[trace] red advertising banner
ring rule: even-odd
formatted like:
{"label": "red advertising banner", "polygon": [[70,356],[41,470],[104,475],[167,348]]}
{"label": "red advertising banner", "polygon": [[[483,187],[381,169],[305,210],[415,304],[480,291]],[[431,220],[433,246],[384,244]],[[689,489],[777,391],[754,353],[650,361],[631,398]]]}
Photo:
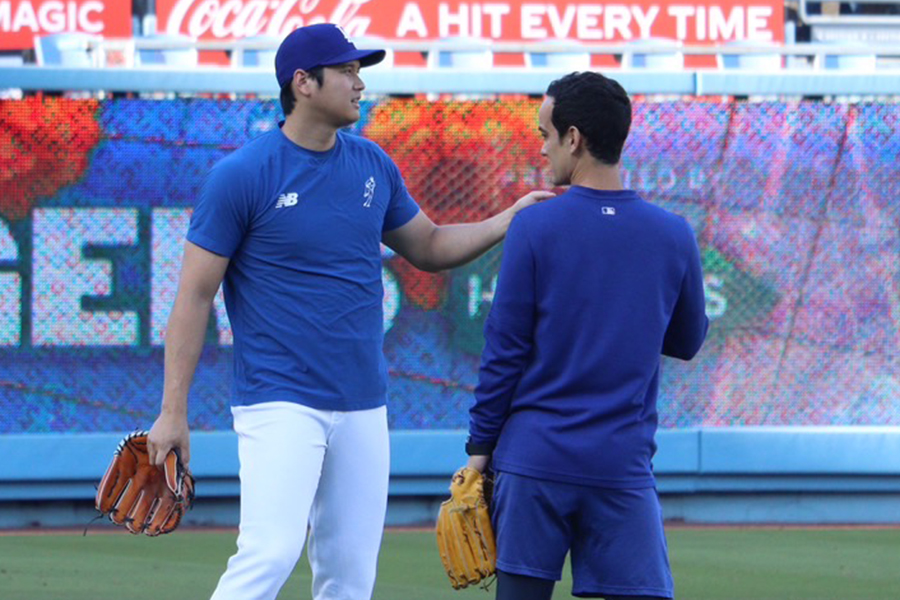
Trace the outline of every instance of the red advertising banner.
{"label": "red advertising banner", "polygon": [[339,23],[350,36],[377,36],[391,40],[420,41],[456,36],[476,37],[511,42],[545,41],[555,39],[578,40],[584,42],[620,42],[649,37],[673,38],[688,44],[704,44],[735,40],[748,40],[760,42],[782,42],[784,38],[784,0],[627,0],[611,3],[571,0],[538,1],[518,0],[477,2],[420,0],[157,0],[159,29],[172,33],[181,33],[203,39],[232,39],[258,35],[281,36],[300,26],[323,22]]}
{"label": "red advertising banner", "polygon": [[0,0],[0,50],[20,50],[33,47],[33,37],[68,32],[82,32],[110,38],[121,37],[132,37],[132,9],[130,0]]}

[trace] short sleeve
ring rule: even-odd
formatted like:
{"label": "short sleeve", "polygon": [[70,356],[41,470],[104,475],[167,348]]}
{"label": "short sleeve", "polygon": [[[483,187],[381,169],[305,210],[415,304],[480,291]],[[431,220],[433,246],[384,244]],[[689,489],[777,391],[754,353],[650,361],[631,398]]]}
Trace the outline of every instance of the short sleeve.
{"label": "short sleeve", "polygon": [[248,229],[250,218],[250,206],[249,199],[245,197],[246,184],[240,180],[241,171],[219,163],[209,173],[201,189],[200,196],[191,218],[187,239],[193,243],[211,252],[226,257],[232,257],[240,245]]}
{"label": "short sleeve", "polygon": [[382,231],[386,232],[399,228],[407,223],[418,214],[420,208],[410,194],[408,190],[398,167],[385,153],[382,160],[385,160],[391,182],[391,197],[385,215]]}

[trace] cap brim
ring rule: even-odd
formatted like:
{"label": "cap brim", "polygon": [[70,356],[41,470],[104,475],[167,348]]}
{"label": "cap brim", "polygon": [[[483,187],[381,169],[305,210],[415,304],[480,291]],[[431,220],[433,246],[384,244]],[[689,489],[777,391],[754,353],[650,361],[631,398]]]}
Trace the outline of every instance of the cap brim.
{"label": "cap brim", "polygon": [[386,55],[386,50],[353,50],[331,58],[326,62],[323,63],[319,66],[331,66],[343,64],[355,61],[359,61],[361,67],[370,67],[383,61]]}

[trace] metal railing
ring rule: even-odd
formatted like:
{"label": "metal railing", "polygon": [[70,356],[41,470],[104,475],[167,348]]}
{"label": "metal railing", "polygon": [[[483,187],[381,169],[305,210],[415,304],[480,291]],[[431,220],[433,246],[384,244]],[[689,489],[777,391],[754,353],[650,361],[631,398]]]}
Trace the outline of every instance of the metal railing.
{"label": "metal railing", "polygon": [[[720,61],[719,67],[664,69],[627,66],[602,67],[634,94],[807,96],[812,95],[899,96],[900,90],[900,44],[861,48],[854,44],[813,43],[784,45],[749,42],[705,46],[669,44],[639,46],[635,44],[521,43],[498,42],[491,45],[493,54],[556,53],[586,53],[617,57],[618,64],[633,65],[628,56],[678,53],[685,56],[742,56],[765,55],[782,57],[783,68],[724,68]],[[0,88],[15,88],[26,91],[89,90],[116,92],[149,92],[255,94],[277,96],[278,91],[272,67],[208,66],[136,66],[131,62],[110,67],[107,61],[98,59],[93,68],[37,67],[33,65],[0,68]],[[367,93],[384,94],[448,93],[453,94],[542,94],[551,80],[573,68],[487,66],[483,69],[461,69],[396,66],[390,69],[366,70]],[[100,58],[113,53],[132,53],[140,49],[184,49],[228,51],[276,49],[275,42],[238,40],[229,41],[137,39],[104,39],[93,42],[90,51]],[[867,70],[832,70],[825,68],[825,57],[858,56],[862,53],[878,56],[878,67]],[[426,53],[449,50],[447,42],[385,42],[382,47],[398,52]],[[461,42],[451,47],[455,50],[483,50],[485,45]]]}
{"label": "metal railing", "polygon": [[[787,67],[808,68],[820,68],[824,57],[867,54],[885,60],[879,65],[885,67],[900,66],[900,43],[863,45],[856,43],[804,43],[782,44],[748,41],[710,45],[684,45],[674,40],[654,39],[620,43],[569,43],[562,41],[549,43],[493,42],[486,46],[484,42],[469,41],[407,42],[385,40],[380,47],[397,52],[420,53],[424,56],[434,52],[450,52],[483,51],[487,47],[492,54],[581,54],[614,56],[623,64],[633,64],[629,59],[636,55],[656,55],[676,53],[686,56],[706,56],[770,54],[810,59],[806,61],[786,61]],[[277,42],[258,40],[233,40],[227,41],[182,39],[178,40],[135,37],[131,38],[98,38],[87,43],[86,51],[94,57],[93,66],[135,66],[134,55],[141,50],[180,50],[219,51],[239,54],[248,50],[277,50]],[[108,60],[110,56],[120,57],[115,61]],[[894,21],[900,24],[900,15]]]}
{"label": "metal railing", "polygon": [[[620,82],[630,94],[655,94],[689,96],[744,95],[796,97],[800,96],[851,95],[865,97],[900,97],[900,79],[896,70],[888,69],[866,73],[814,70],[755,71],[714,69],[669,71],[650,69],[622,69],[605,72]],[[0,67],[0,88],[13,88],[25,91],[49,91],[90,90],[108,92],[148,92],[248,94],[277,97],[279,92],[273,71],[262,69],[207,67],[184,68],[97,68],[27,67]],[[569,71],[553,69],[497,68],[491,70],[425,69],[411,66],[364,72],[367,94],[523,94],[542,95],[552,80]]]}
{"label": "metal railing", "polygon": [[[665,54],[677,52],[687,56],[709,56],[755,54],[763,53],[817,59],[814,63],[821,63],[821,58],[827,55],[857,55],[864,51],[877,57],[900,58],[900,43],[873,45],[864,49],[855,44],[814,43],[772,44],[761,42],[745,41],[740,44],[698,45],[684,45],[674,40],[669,43],[642,44],[642,39],[634,42],[616,43],[547,43],[493,42],[488,47],[493,54],[566,54],[581,53],[622,57],[637,54]],[[237,40],[227,41],[193,40],[178,41],[137,38],[124,39],[104,39],[97,42],[94,48],[101,56],[114,52],[132,52],[143,49],[195,49],[199,50],[237,52],[245,50],[276,50],[278,45],[270,42]],[[398,52],[409,52],[427,54],[434,52],[485,50],[485,44],[463,41],[453,44],[443,41],[439,44],[432,42],[403,42],[386,40],[380,47]],[[894,21],[900,24],[900,16]]]}

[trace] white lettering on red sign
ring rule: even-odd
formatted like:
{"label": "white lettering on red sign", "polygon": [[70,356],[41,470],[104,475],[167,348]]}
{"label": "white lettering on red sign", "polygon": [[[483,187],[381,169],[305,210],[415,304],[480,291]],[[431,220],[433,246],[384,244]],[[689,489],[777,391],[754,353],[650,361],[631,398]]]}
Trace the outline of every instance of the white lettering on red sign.
{"label": "white lettering on red sign", "polygon": [[411,33],[415,33],[418,37],[423,38],[429,37],[428,30],[422,13],[417,3],[411,2],[407,2],[404,7],[398,23],[396,34],[396,38],[402,38]]}
{"label": "white lettering on red sign", "polygon": [[[615,4],[600,5],[584,4],[568,4],[561,10],[556,4],[534,4],[526,3],[521,6],[521,37],[525,40],[539,40],[549,38],[563,39],[576,38],[583,40],[602,40],[644,38],[651,37],[651,27],[659,14],[660,6],[652,5],[645,10],[639,5]],[[632,26],[637,26],[637,31],[632,30]]]}
{"label": "white lettering on red sign", "polygon": [[438,29],[439,37],[446,37],[457,36],[478,38],[487,37],[498,39],[503,38],[503,19],[512,12],[509,4],[493,3],[460,3],[455,8],[446,3],[441,2],[438,7]]}
{"label": "white lettering on red sign", "polygon": [[342,26],[350,36],[377,35],[392,39],[426,39],[458,36],[504,40],[540,41],[550,39],[579,39],[585,41],[608,41],[658,37],[672,38],[692,42],[714,42],[733,39],[767,41],[781,38],[780,14],[774,0],[748,0],[749,4],[735,2],[723,3],[712,0],[616,0],[607,3],[590,0],[499,0],[475,1],[461,0],[210,0],[159,0],[162,4],[160,15],[162,29],[169,33],[209,39],[233,39],[262,35],[281,37],[297,27],[328,21]]}
{"label": "white lettering on red sign", "polygon": [[319,23],[330,22],[341,26],[351,36],[366,35],[372,18],[359,15],[360,8],[372,0],[340,0],[330,13],[321,11],[317,0],[177,0],[164,27],[169,34],[186,34],[192,37],[241,38],[258,35],[281,37],[298,27]]}
{"label": "white lettering on red sign", "polygon": [[[767,6],[736,6],[728,8],[717,6],[701,6],[675,5],[668,7],[667,13],[675,19],[677,39],[687,39],[690,33],[694,34],[698,41],[744,40],[763,41],[773,41],[773,33],[769,21],[773,15],[772,8]],[[688,29],[693,28],[693,33]]]}
{"label": "white lettering on red sign", "polygon": [[66,31],[79,31],[98,34],[103,32],[104,24],[100,17],[105,9],[103,3],[97,0],[79,1],[71,0],[67,1],[53,0],[43,2],[23,0],[14,6],[14,1],[0,1],[0,32],[15,33],[27,30],[36,33],[58,33]]}

